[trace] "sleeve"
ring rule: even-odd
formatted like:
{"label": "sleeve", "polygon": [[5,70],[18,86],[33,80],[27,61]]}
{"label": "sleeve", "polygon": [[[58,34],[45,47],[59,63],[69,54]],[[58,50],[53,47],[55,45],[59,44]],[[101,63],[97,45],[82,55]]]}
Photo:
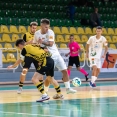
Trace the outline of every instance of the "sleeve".
{"label": "sleeve", "polygon": [[26,34],[24,34],[23,39],[26,43]]}
{"label": "sleeve", "polygon": [[91,36],[87,42],[87,44],[91,44]]}
{"label": "sleeve", "polygon": [[26,49],[24,47],[20,54],[20,59],[23,60],[24,60],[26,53]]}
{"label": "sleeve", "polygon": [[103,37],[103,44],[104,46],[108,46],[108,43],[105,37]]}
{"label": "sleeve", "polygon": [[54,41],[55,39],[55,35],[53,31],[50,31],[48,37],[49,35],[48,39],[49,38],[48,40],[50,41]]}

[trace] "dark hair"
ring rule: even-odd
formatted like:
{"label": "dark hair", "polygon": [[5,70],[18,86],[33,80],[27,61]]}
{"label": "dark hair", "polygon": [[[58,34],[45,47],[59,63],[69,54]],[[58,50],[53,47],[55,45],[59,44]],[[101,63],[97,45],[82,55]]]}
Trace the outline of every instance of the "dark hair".
{"label": "dark hair", "polygon": [[38,23],[36,22],[32,22],[31,21],[30,26],[38,26]]}
{"label": "dark hair", "polygon": [[17,47],[19,44],[24,45],[25,43],[26,42],[22,39],[18,39],[15,44]]}
{"label": "dark hair", "polygon": [[46,24],[50,24],[50,23],[49,19],[44,18],[43,20],[42,18],[40,23]]}
{"label": "dark hair", "polygon": [[70,37],[74,36],[73,37],[75,36],[73,35],[71,34]]}
{"label": "dark hair", "polygon": [[96,29],[101,29],[102,31],[102,27],[101,26],[97,26]]}

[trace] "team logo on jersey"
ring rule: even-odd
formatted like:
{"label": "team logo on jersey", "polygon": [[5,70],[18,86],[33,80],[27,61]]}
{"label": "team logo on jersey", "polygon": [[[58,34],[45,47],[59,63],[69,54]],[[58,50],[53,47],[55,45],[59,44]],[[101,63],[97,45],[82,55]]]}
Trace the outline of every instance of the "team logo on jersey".
{"label": "team logo on jersey", "polygon": [[94,58],[92,58],[92,64],[94,64]]}
{"label": "team logo on jersey", "polygon": [[50,36],[49,39],[53,39],[53,36]]}
{"label": "team logo on jersey", "polygon": [[72,47],[72,51],[74,48],[75,47]]}

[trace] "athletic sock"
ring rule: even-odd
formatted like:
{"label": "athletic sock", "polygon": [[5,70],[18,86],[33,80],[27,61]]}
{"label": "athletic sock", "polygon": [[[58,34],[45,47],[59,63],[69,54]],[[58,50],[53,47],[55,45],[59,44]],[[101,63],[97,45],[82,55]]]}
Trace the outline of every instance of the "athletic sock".
{"label": "athletic sock", "polygon": [[95,80],[96,82],[97,78],[95,75]]}
{"label": "athletic sock", "polygon": [[44,87],[43,88],[43,83],[39,82],[35,85],[39,91],[43,94],[45,94]]}
{"label": "athletic sock", "polygon": [[95,83],[96,78],[94,77],[96,76],[92,76],[91,81],[93,83]]}
{"label": "athletic sock", "polygon": [[67,89],[70,88],[70,82],[68,81],[63,83],[65,84],[65,86]]}
{"label": "athletic sock", "polygon": [[58,94],[59,94],[60,96],[61,92],[60,86],[56,86],[58,87],[54,87],[57,93]]}
{"label": "athletic sock", "polygon": [[69,77],[71,73],[70,72],[72,71],[68,70],[67,71]]}
{"label": "athletic sock", "polygon": [[23,82],[20,81],[19,83],[19,87],[23,87]]}
{"label": "athletic sock", "polygon": [[87,73],[82,67],[79,71],[86,76],[87,75],[89,74]]}

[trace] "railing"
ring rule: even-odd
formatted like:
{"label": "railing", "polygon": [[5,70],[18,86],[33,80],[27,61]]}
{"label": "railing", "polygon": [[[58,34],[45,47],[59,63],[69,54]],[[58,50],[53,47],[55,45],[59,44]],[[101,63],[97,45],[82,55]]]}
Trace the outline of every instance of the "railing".
{"label": "railing", "polygon": [[[3,50],[1,51],[6,50],[16,50],[17,54],[17,61],[18,59],[18,50],[15,48],[0,48],[0,50]],[[14,71],[12,72],[16,72],[15,71],[18,67],[18,66],[14,68],[9,69]],[[8,68],[2,68],[4,67],[0,68],[0,70],[8,70]]]}

